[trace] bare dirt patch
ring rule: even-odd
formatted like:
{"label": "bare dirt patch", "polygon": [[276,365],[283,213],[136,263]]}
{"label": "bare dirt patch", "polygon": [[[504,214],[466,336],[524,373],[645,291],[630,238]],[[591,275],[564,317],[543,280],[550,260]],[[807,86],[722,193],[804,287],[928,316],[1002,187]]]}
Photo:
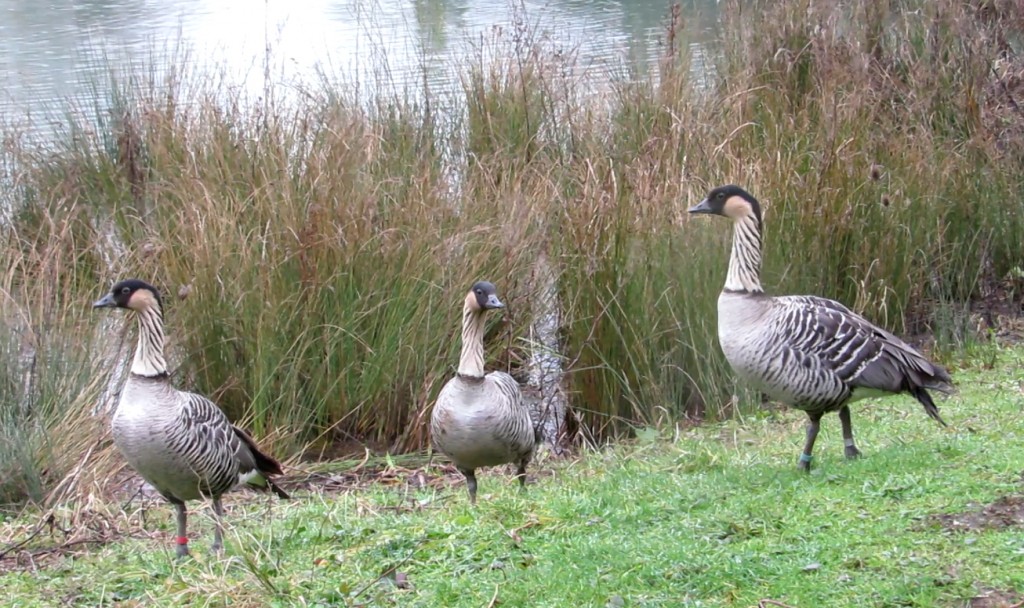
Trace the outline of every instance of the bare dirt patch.
{"label": "bare dirt patch", "polygon": [[969,608],[1020,608],[1024,605],[1024,601],[1021,600],[1021,594],[1012,591],[989,589],[985,589],[976,596],[970,599],[966,606]]}
{"label": "bare dirt patch", "polygon": [[1024,526],[1024,496],[1014,495],[1001,497],[986,505],[971,505],[971,510],[960,513],[931,515],[928,520],[937,522],[945,529],[955,531],[967,531],[1000,530],[1012,527]]}

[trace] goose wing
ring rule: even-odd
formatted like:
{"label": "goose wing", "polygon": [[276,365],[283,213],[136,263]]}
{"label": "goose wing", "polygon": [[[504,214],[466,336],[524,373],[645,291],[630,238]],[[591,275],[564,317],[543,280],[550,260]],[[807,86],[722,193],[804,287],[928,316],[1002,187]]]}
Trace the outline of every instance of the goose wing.
{"label": "goose wing", "polygon": [[524,403],[518,382],[509,374],[499,371],[494,371],[486,375],[486,381],[490,382],[497,392],[499,405],[503,415],[498,417],[493,431],[495,440],[510,441],[516,445],[519,451],[528,452],[533,450],[534,446],[538,441],[538,433],[528,407]]}
{"label": "goose wing", "polygon": [[187,439],[191,452],[203,453],[234,464],[239,473],[246,473],[256,469],[255,460],[251,452],[236,433],[234,427],[220,408],[209,399],[199,394],[180,392],[184,403],[180,410],[180,420],[182,433]]}
{"label": "goose wing", "polygon": [[948,392],[952,389],[950,377],[945,370],[929,361],[912,347],[891,333],[875,325],[842,304],[833,300],[812,296],[789,296],[775,299],[782,307],[783,325],[791,330],[790,346],[799,353],[818,359],[823,366],[829,369],[844,383],[851,387],[882,390],[888,392],[915,391],[924,387]]}
{"label": "goose wing", "polygon": [[204,477],[211,491],[224,491],[241,482],[258,487],[272,489],[280,496],[287,498],[286,494],[273,484],[267,476],[281,473],[280,465],[273,459],[261,452],[247,433],[232,424],[216,404],[202,395],[182,392],[183,405],[180,409],[179,449],[192,463],[192,467]]}

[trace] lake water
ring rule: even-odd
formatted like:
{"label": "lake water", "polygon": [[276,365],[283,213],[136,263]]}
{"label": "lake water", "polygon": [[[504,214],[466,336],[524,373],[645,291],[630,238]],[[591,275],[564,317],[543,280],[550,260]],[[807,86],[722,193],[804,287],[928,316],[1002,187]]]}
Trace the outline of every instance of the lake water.
{"label": "lake water", "polygon": [[[102,95],[112,73],[126,73],[125,67],[158,71],[177,60],[225,77],[228,82],[258,95],[269,79],[275,86],[326,75],[332,80],[355,86],[386,74],[385,80],[399,88],[408,85],[421,89],[424,82],[434,90],[453,87],[458,62],[495,35],[512,36],[517,18],[530,24],[554,47],[577,53],[577,64],[600,79],[632,63],[645,64],[661,52],[670,2],[654,0],[558,0],[513,2],[497,0],[0,0],[0,118],[19,121],[30,113],[35,124],[60,108],[61,102],[73,98],[79,106]],[[701,43],[715,36],[717,0],[690,0],[682,6],[687,43],[700,53]]]}

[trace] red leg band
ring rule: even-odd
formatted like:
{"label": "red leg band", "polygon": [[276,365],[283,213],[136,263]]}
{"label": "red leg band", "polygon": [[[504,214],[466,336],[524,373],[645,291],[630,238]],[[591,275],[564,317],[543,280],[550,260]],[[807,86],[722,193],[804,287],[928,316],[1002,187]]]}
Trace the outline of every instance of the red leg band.
{"label": "red leg band", "polygon": [[188,543],[188,537],[181,536],[176,538],[176,543],[179,545],[187,545]]}

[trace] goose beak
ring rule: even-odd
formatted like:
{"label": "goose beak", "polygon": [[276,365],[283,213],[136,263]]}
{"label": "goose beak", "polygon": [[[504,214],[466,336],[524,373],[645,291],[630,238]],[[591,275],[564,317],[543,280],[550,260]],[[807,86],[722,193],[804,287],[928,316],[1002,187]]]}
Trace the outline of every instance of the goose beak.
{"label": "goose beak", "polygon": [[112,295],[108,293],[102,298],[98,300],[93,303],[93,308],[116,307],[117,305]]}
{"label": "goose beak", "polygon": [[496,295],[492,294],[488,296],[486,308],[490,309],[503,308],[506,306],[500,301]]}
{"label": "goose beak", "polygon": [[700,203],[688,209],[688,213],[695,214],[713,214],[714,212],[712,209],[710,204],[707,199],[703,199]]}

